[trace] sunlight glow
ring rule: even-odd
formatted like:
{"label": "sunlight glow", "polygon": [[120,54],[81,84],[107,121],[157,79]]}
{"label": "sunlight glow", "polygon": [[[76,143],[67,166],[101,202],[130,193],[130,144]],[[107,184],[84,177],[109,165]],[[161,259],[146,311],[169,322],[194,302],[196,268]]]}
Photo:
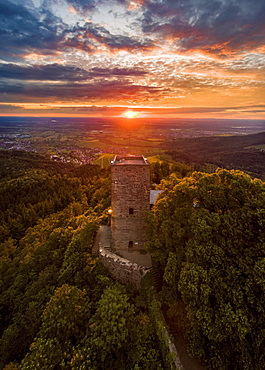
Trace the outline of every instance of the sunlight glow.
{"label": "sunlight glow", "polygon": [[127,110],[124,114],[125,117],[128,118],[136,118],[139,114],[140,113],[130,110],[128,112]]}

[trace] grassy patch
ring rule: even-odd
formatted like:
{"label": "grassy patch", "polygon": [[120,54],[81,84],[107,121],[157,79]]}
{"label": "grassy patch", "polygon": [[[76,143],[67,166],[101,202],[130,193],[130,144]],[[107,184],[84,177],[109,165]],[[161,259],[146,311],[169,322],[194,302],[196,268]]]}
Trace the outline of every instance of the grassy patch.
{"label": "grassy patch", "polygon": [[107,168],[109,167],[114,156],[114,154],[111,154],[107,153],[99,156],[98,157],[94,162],[94,164],[96,164],[100,166],[102,168]]}

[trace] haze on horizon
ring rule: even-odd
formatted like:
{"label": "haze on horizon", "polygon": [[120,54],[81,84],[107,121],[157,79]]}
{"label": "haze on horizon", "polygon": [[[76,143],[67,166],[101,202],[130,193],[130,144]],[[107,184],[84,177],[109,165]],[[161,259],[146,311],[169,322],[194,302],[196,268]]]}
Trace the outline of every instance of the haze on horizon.
{"label": "haze on horizon", "polygon": [[132,118],[139,117],[265,119],[265,0],[83,0],[0,0],[0,30],[1,34],[0,53],[0,115],[49,116],[92,116],[97,117],[112,116]]}

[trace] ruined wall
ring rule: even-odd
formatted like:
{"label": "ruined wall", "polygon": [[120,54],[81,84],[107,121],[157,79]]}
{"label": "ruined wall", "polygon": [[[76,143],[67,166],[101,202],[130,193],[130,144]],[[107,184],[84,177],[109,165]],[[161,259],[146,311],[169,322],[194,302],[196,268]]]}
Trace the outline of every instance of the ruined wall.
{"label": "ruined wall", "polygon": [[[156,296],[154,288],[148,284],[146,288],[149,292],[147,300],[150,300],[149,305],[149,311],[156,330],[161,350],[162,357],[167,369],[172,370],[184,370],[180,358],[173,341],[170,337],[164,317],[160,307],[160,303]],[[151,270],[128,260],[123,258],[103,247],[99,247],[99,257],[104,266],[106,267],[114,279],[126,284],[131,283],[135,285],[139,290],[141,287],[141,281],[148,273]]]}
{"label": "ruined wall", "polygon": [[125,284],[132,283],[139,289],[140,287],[140,283],[142,278],[150,269],[144,267],[121,257],[104,248],[105,247],[99,247],[99,257],[104,266],[108,269],[112,277]]}

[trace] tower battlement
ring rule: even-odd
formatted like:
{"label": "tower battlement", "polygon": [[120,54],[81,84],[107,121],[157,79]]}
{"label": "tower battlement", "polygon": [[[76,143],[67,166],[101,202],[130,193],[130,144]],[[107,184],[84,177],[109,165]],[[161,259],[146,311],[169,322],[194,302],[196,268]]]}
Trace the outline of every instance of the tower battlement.
{"label": "tower battlement", "polygon": [[149,166],[149,164],[147,160],[143,155],[139,156],[128,155],[124,156],[120,156],[116,155],[111,163],[113,165],[145,165]]}

